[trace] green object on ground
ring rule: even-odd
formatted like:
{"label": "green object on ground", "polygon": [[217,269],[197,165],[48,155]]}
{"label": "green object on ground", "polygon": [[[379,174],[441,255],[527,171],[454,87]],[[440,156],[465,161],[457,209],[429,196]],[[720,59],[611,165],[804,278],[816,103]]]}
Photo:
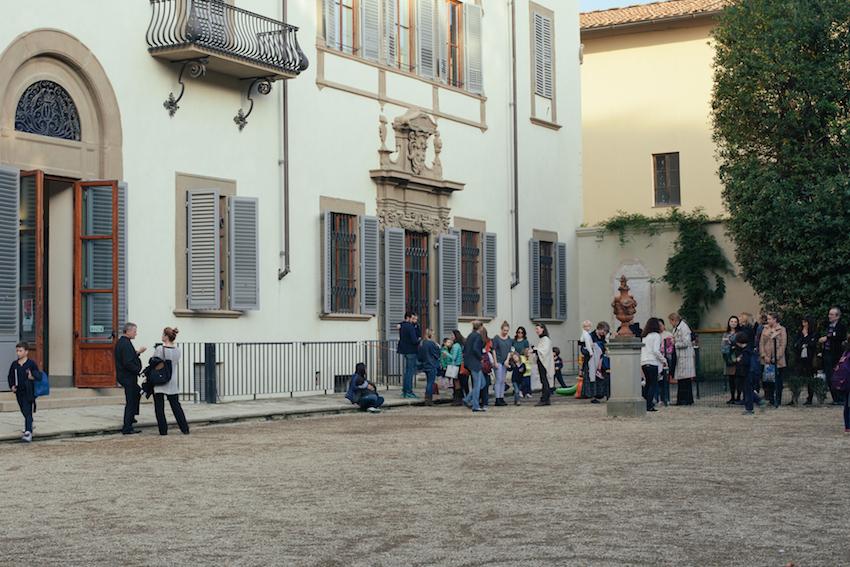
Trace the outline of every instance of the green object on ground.
{"label": "green object on ground", "polygon": [[577,388],[577,384],[567,388],[556,388],[555,393],[559,395],[566,396],[575,395]]}

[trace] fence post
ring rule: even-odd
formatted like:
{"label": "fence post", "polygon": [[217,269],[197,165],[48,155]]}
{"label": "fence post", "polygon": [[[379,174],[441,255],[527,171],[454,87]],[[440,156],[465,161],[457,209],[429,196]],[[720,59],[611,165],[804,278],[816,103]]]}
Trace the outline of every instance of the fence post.
{"label": "fence post", "polygon": [[217,379],[216,372],[217,368],[216,351],[216,347],[215,343],[205,343],[204,347],[205,353],[204,373],[205,383],[205,401],[208,403],[217,403]]}

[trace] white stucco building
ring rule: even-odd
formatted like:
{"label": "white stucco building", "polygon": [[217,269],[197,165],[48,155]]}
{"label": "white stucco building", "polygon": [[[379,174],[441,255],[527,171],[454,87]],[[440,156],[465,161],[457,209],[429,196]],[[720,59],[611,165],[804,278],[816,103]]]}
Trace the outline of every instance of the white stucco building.
{"label": "white stucco building", "polygon": [[[269,386],[263,392],[331,390],[334,375],[351,371],[352,355],[318,355],[340,366],[320,367],[300,343],[391,339],[404,309],[412,309],[441,335],[481,317],[493,333],[501,320],[530,328],[532,320],[547,320],[556,345],[576,336],[575,230],[581,221],[578,9],[576,0],[237,0],[32,0],[5,10],[0,25],[0,298],[0,345],[3,360],[11,359],[13,344],[22,338],[36,345],[34,357],[48,369],[56,384],[97,387],[114,385],[111,342],[127,318],[140,325],[139,343],[153,345],[165,325],[178,326],[184,342],[296,343],[288,353],[256,350],[249,357],[298,358],[298,365],[252,366],[243,358],[227,371],[228,349],[219,349],[220,378],[290,374],[293,386]],[[188,363],[201,368],[203,351]],[[186,375],[184,391],[195,387]]]}

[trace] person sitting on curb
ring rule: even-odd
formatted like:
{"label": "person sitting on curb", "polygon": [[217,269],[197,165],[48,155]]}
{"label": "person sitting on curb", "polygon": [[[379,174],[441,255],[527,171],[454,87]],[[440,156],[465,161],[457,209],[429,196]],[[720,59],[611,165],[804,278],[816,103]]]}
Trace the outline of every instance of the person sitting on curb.
{"label": "person sitting on curb", "polygon": [[355,371],[350,380],[346,395],[345,397],[353,404],[358,405],[362,411],[367,411],[371,413],[381,413],[380,407],[384,404],[384,398],[378,394],[375,385],[369,381],[366,375],[366,364],[361,362],[357,363]]}

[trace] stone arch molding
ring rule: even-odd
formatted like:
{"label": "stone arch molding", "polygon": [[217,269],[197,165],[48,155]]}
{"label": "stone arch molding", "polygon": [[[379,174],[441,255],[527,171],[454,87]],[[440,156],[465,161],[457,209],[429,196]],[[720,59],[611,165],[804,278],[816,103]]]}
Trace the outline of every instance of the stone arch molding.
{"label": "stone arch molding", "polygon": [[[93,53],[79,40],[66,32],[54,29],[40,29],[24,33],[13,40],[0,56],[0,163],[26,169],[41,169],[51,174],[83,179],[90,178],[122,179],[123,175],[122,135],[120,112],[116,96],[106,73]],[[14,127],[15,115],[18,101],[29,85],[40,80],[48,80],[59,84],[70,94],[80,114],[81,140],[76,141],[45,137],[16,131]]]}

